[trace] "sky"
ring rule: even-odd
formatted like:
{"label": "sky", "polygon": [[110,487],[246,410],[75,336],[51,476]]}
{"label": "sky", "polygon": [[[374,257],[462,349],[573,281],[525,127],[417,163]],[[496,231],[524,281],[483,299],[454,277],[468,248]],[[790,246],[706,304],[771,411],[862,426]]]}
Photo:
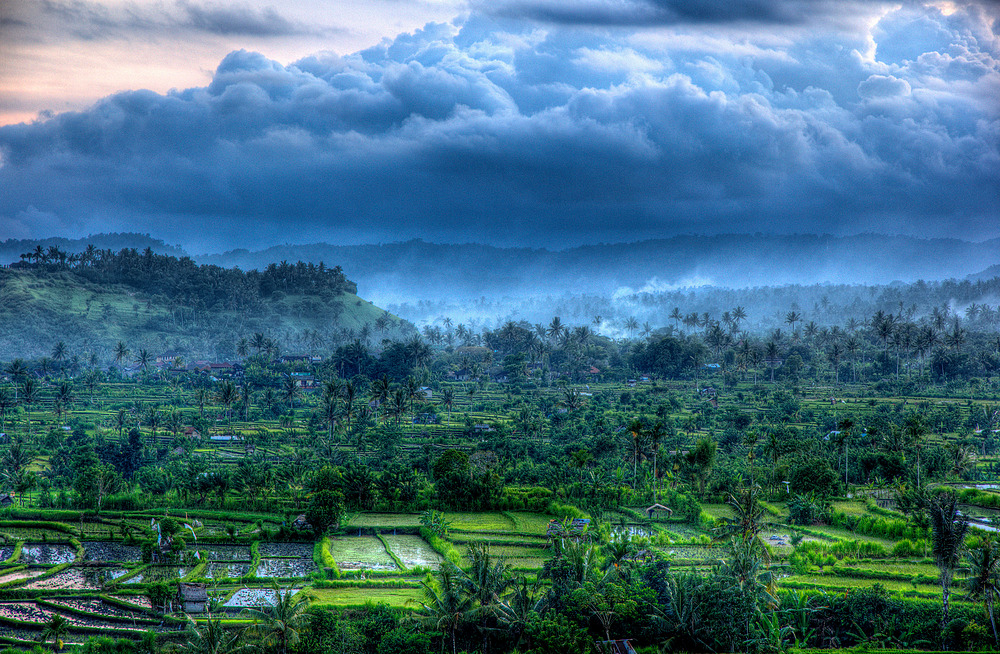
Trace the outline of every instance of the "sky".
{"label": "sky", "polygon": [[624,242],[689,233],[885,233],[979,241],[1000,236],[1000,3],[827,0],[380,0],[365,2],[306,0],[228,2],[195,0],[0,0],[0,238],[78,237],[100,232],[136,230],[200,252],[322,241],[349,244],[408,240],[561,248],[587,243]]}

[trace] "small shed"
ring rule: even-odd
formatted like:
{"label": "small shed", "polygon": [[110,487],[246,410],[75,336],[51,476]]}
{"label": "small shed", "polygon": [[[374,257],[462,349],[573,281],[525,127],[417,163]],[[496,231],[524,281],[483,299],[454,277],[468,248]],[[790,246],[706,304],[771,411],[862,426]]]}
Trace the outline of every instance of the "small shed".
{"label": "small shed", "polygon": [[310,530],[314,527],[308,521],[305,514],[300,514],[292,523],[292,528],[299,530]]}
{"label": "small shed", "polygon": [[0,494],[0,508],[4,508],[9,507],[14,503],[14,499],[12,495],[7,493],[3,494]]}
{"label": "small shed", "polygon": [[208,598],[206,584],[202,583],[186,583],[182,582],[178,584],[177,603],[185,613],[205,613]]}

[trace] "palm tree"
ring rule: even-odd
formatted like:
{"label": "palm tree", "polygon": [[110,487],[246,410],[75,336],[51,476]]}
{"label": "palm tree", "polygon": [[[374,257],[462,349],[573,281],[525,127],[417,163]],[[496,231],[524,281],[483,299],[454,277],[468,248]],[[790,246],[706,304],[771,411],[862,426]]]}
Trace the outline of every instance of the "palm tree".
{"label": "palm tree", "polygon": [[834,342],[827,353],[827,356],[834,368],[835,374],[835,383],[839,385],[839,364],[843,353],[843,349],[839,342]]}
{"label": "palm tree", "polygon": [[762,490],[760,486],[756,484],[747,488],[742,489],[737,495],[730,495],[728,503],[733,512],[733,517],[720,519],[719,525],[716,529],[716,537],[723,540],[731,539],[745,543],[753,543],[766,553],[766,549],[760,535],[763,524],[765,510],[761,500]]}
{"label": "palm tree", "polygon": [[218,391],[217,396],[218,401],[225,407],[230,431],[232,422],[231,407],[237,401],[239,394],[234,384],[228,380],[224,380],[221,384]]}
{"label": "palm tree", "polygon": [[652,446],[653,454],[653,473],[654,495],[654,503],[658,502],[658,485],[657,462],[658,451],[661,440],[668,434],[662,421],[657,421],[649,432],[649,435]]}
{"label": "palm tree", "polygon": [[118,410],[114,417],[114,425],[119,434],[119,439],[121,439],[124,428],[128,425],[128,412],[123,408]]}
{"label": "palm tree", "polygon": [[405,390],[398,386],[393,393],[391,399],[390,409],[396,420],[396,426],[399,426],[401,417],[405,414],[407,402],[407,398]]}
{"label": "palm tree", "polygon": [[46,624],[41,634],[40,640],[43,645],[51,637],[53,641],[57,644],[57,649],[62,649],[62,637],[68,633],[69,629],[69,620],[61,614],[55,613]]}
{"label": "palm tree", "polygon": [[625,322],[625,326],[629,333],[630,339],[635,331],[640,326],[637,320],[634,316],[630,316]]}
{"label": "palm tree", "polygon": [[276,596],[274,604],[269,607],[245,609],[241,614],[253,621],[248,630],[249,634],[258,638],[261,646],[267,651],[285,654],[300,641],[300,635],[308,620],[308,595],[303,591],[297,592],[290,586],[280,589],[276,582],[272,582],[272,588]]}
{"label": "palm tree", "polygon": [[340,414],[336,396],[324,396],[322,400],[321,409],[321,414],[328,427],[328,438],[332,440],[333,432],[336,421]]}
{"label": "palm tree", "polygon": [[296,398],[299,393],[298,381],[290,375],[287,374],[283,376],[282,383],[282,397],[288,402],[289,410],[292,411],[295,398]]}
{"label": "palm tree", "polygon": [[563,330],[564,326],[560,318],[556,315],[551,321],[547,330],[547,334],[550,338],[554,339],[558,337]]}
{"label": "palm tree", "polygon": [[60,385],[55,396],[55,403],[57,410],[57,415],[60,421],[64,410],[68,412],[73,398],[72,385],[68,382],[63,381]]}
{"label": "palm tree", "polygon": [[912,414],[906,420],[904,426],[904,433],[909,445],[915,449],[917,458],[916,473],[917,473],[916,484],[920,488],[920,476],[921,470],[920,457],[923,439],[928,431],[926,424],[920,414]]}
{"label": "palm tree", "polygon": [[209,612],[203,627],[199,628],[197,623],[188,616],[188,628],[183,642],[178,645],[177,649],[187,654],[235,654],[245,651],[249,651],[250,647],[242,642],[243,632],[238,629],[225,629],[220,618],[213,618]]}
{"label": "palm tree", "polygon": [[452,410],[455,398],[454,388],[444,388],[442,392],[441,402],[448,410],[448,420],[450,425],[451,420]]}
{"label": "palm tree", "polygon": [[9,390],[6,386],[0,386],[0,431],[6,432],[5,421],[7,412],[14,408],[16,405],[12,396]]}
{"label": "palm tree", "polygon": [[488,651],[488,621],[500,599],[514,583],[514,578],[504,558],[491,556],[488,542],[472,543],[468,548],[469,568],[459,577],[459,583],[466,595],[472,598],[477,606],[469,612],[469,618],[481,620],[480,628],[484,635],[484,651]]}
{"label": "palm tree", "polygon": [[736,329],[739,329],[739,322],[746,319],[747,315],[745,310],[743,306],[739,305],[732,310],[732,317],[733,321],[736,326]]}
{"label": "palm tree", "polygon": [[351,420],[355,413],[355,404],[357,393],[357,389],[353,381],[349,381],[344,385],[342,398],[344,405],[344,414],[347,420],[347,429],[350,433],[351,425]]}
{"label": "palm tree", "polygon": [[996,598],[1000,593],[1000,548],[995,540],[989,536],[984,536],[980,541],[979,546],[967,553],[965,559],[970,571],[965,581],[966,589],[970,598],[976,600],[981,599],[989,616],[996,644],[1000,646],[993,610],[993,605]]}
{"label": "palm tree", "polygon": [[417,621],[444,633],[446,639],[451,641],[452,654],[457,654],[456,631],[466,620],[474,607],[473,599],[463,591],[460,580],[461,572],[456,566],[446,562],[442,566],[437,575],[436,584],[430,584],[424,580],[420,582],[424,597],[416,616]]}
{"label": "palm tree", "polygon": [[946,629],[948,624],[950,589],[955,570],[961,560],[964,547],[965,537],[969,527],[968,518],[959,512],[958,495],[951,490],[936,495],[929,504],[932,538],[932,550],[936,565],[940,572],[943,607],[941,628],[944,635],[943,649],[949,648]]}
{"label": "palm tree", "polygon": [[68,350],[66,345],[63,341],[59,341],[53,348],[52,355],[52,359],[59,364],[60,368],[64,370],[63,363],[68,356]]}
{"label": "palm tree", "polygon": [[629,424],[628,429],[629,442],[632,446],[633,460],[633,484],[634,486],[637,478],[637,466],[638,460],[644,441],[646,434],[646,427],[642,420],[636,418]]}
{"label": "palm tree", "polygon": [[675,322],[675,329],[679,329],[679,324],[683,319],[684,317],[679,308],[680,307],[674,307],[670,314],[670,315],[667,317]]}
{"label": "palm tree", "polygon": [[114,350],[115,358],[115,362],[120,366],[122,362],[128,358],[131,353],[127,346],[123,341],[119,341],[116,345]]}
{"label": "palm tree", "polygon": [[27,427],[29,438],[31,434],[31,423],[30,419],[31,413],[31,406],[38,400],[39,388],[32,377],[25,377],[20,386],[20,401],[25,405],[26,409]]}
{"label": "palm tree", "polygon": [[152,357],[146,349],[142,348],[137,355],[135,362],[143,371],[147,371],[152,360]]}
{"label": "palm tree", "polygon": [[157,435],[157,429],[161,426],[163,418],[162,414],[157,407],[153,406],[148,411],[146,415],[146,421],[151,430],[151,444],[155,444]]}
{"label": "palm tree", "polygon": [[802,320],[801,314],[795,311],[789,311],[785,317],[785,322],[789,324],[793,332],[795,331],[795,323]]}
{"label": "palm tree", "polygon": [[377,403],[378,407],[384,406],[388,401],[392,392],[391,385],[391,380],[385,373],[372,382],[371,391],[372,397]]}

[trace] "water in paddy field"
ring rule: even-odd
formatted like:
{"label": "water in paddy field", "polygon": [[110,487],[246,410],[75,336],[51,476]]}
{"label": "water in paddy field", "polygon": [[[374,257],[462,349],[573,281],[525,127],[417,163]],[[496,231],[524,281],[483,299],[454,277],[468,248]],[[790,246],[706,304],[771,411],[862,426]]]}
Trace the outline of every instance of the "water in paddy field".
{"label": "water in paddy field", "polygon": [[33,543],[31,544],[23,544],[19,563],[51,565],[72,562],[75,557],[75,549],[68,545],[57,545]]}
{"label": "water in paddy field", "polygon": [[[237,591],[230,599],[225,602],[223,606],[230,609],[237,609],[266,606],[274,606],[278,597],[277,592],[285,592],[267,588],[244,588]],[[298,589],[291,589],[293,595],[298,592]]]}
{"label": "water in paddy field", "polygon": [[104,541],[82,542],[82,544],[85,549],[84,561],[111,562],[121,562],[132,563],[141,561],[141,549],[139,546],[127,545],[115,542]]}
{"label": "water in paddy field", "polygon": [[313,560],[278,558],[261,558],[255,574],[258,577],[274,577],[281,578],[304,577],[318,570]]}

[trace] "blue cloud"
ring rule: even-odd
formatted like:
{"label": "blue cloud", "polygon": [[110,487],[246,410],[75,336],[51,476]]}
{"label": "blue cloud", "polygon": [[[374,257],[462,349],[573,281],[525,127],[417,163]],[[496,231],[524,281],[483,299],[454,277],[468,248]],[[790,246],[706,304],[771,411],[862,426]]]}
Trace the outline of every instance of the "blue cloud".
{"label": "blue cloud", "polygon": [[[234,51],[220,63],[209,86],[162,94],[135,90],[107,97],[86,111],[60,114],[39,122],[0,128],[0,223],[23,234],[38,219],[39,236],[57,220],[80,233],[128,226],[180,241],[218,237],[231,246],[313,238],[384,241],[411,237],[559,246],[590,241],[626,240],[694,231],[896,232],[981,238],[1000,235],[996,181],[1000,176],[1000,118],[995,100],[1000,74],[1000,48],[986,9],[968,5],[949,15],[906,7],[885,15],[870,34],[815,31],[793,42],[761,45],[751,57],[745,41],[681,39],[671,45],[592,28],[548,26],[475,14],[456,25],[434,24],[352,55],[318,54],[284,66],[258,53]],[[912,30],[917,47],[901,52]]]}

